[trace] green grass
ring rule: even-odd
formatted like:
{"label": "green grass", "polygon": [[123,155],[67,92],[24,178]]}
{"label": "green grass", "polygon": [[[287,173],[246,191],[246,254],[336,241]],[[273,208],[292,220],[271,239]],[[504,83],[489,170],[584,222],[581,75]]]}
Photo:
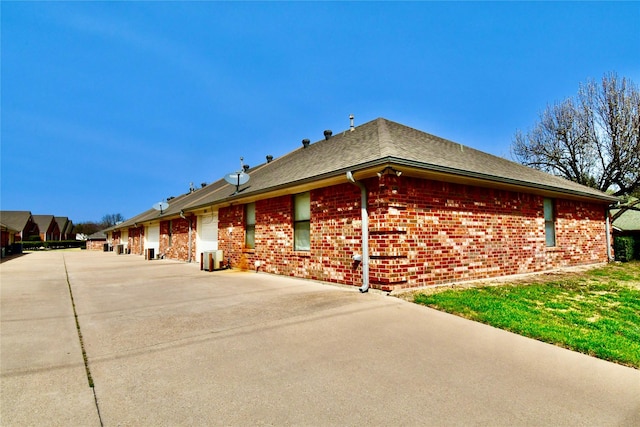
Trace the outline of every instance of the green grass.
{"label": "green grass", "polygon": [[557,345],[617,363],[640,368],[640,262],[613,264],[579,273],[569,273],[555,277],[549,282],[540,277],[508,285],[476,287],[458,290],[448,290],[429,294],[421,293],[414,294],[414,302],[425,305],[542,341]]}

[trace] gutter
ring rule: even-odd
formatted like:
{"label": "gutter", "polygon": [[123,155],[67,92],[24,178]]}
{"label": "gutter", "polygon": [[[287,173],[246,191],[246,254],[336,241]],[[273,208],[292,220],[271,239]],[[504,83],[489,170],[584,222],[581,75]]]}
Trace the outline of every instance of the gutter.
{"label": "gutter", "polygon": [[[361,293],[367,292],[369,288],[369,252],[368,243],[369,237],[367,203],[367,192],[366,187],[362,183],[355,180],[351,171],[347,171],[346,176],[349,181],[360,188],[361,192],[361,207],[362,229],[362,254],[361,258],[362,266],[362,285],[359,289]],[[354,255],[354,260],[357,258]]]}

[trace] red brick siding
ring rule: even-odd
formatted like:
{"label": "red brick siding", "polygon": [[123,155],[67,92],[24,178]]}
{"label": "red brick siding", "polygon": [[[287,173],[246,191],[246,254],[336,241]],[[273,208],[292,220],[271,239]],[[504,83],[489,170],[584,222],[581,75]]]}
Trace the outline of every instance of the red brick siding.
{"label": "red brick siding", "polygon": [[112,236],[111,245],[115,247],[117,245],[121,243],[121,231],[119,230],[115,231],[113,231]]}
{"label": "red brick siding", "polygon": [[104,249],[104,244],[107,243],[106,240],[87,240],[86,243],[86,250],[97,251],[103,251]]}
{"label": "red brick siding", "polygon": [[[530,194],[389,175],[364,181],[369,197],[370,282],[373,287],[388,290],[546,270],[558,267],[606,261],[604,205],[562,200],[556,200],[556,247],[546,248],[542,197]],[[262,263],[260,271],[354,285],[361,285],[361,265],[352,263],[352,254],[361,252],[360,190],[350,183],[311,191],[311,250],[307,252],[293,252],[292,196],[284,196],[256,202],[255,250],[244,250],[244,206],[234,206],[220,209],[219,246],[235,267],[253,270],[255,260]]]}
{"label": "red brick siding", "polygon": [[[171,220],[171,239],[169,238],[169,221],[161,221],[160,226],[159,253],[170,259],[185,261],[189,261],[189,218],[185,219],[180,218]],[[191,247],[192,261],[197,261],[192,257],[195,257],[196,233],[196,225],[197,217],[191,216]],[[169,239],[172,242],[169,246]]]}
{"label": "red brick siding", "polygon": [[144,227],[138,227],[136,228],[129,228],[128,233],[128,249],[131,254],[144,255]]}

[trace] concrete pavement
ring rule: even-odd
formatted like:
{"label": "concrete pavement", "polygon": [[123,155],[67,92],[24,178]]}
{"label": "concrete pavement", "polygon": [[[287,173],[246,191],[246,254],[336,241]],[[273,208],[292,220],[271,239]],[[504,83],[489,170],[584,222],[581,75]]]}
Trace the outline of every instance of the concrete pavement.
{"label": "concrete pavement", "polygon": [[[192,425],[640,425],[640,371],[609,363],[379,294],[359,294],[357,290],[262,274],[227,271],[204,273],[197,266],[169,261],[144,261],[140,256],[85,251],[34,253],[1,264],[2,307],[1,352],[2,393],[0,411],[2,425],[103,425],[107,426]],[[95,387],[96,402],[87,382],[66,279],[65,263]]]}

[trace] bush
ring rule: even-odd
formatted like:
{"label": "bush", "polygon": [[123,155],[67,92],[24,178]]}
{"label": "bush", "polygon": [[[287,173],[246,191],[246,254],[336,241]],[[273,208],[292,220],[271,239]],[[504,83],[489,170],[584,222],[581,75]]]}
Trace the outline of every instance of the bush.
{"label": "bush", "polygon": [[21,242],[23,250],[32,250],[30,251],[45,249],[56,249],[79,248],[86,248],[86,241],[70,240],[65,241],[45,241],[47,242],[39,241],[35,242],[31,241],[25,241]]}
{"label": "bush", "polygon": [[615,260],[625,262],[630,261],[639,257],[640,257],[640,251],[637,250],[640,245],[640,238],[637,243],[636,240],[633,236],[616,236],[614,239]]}

